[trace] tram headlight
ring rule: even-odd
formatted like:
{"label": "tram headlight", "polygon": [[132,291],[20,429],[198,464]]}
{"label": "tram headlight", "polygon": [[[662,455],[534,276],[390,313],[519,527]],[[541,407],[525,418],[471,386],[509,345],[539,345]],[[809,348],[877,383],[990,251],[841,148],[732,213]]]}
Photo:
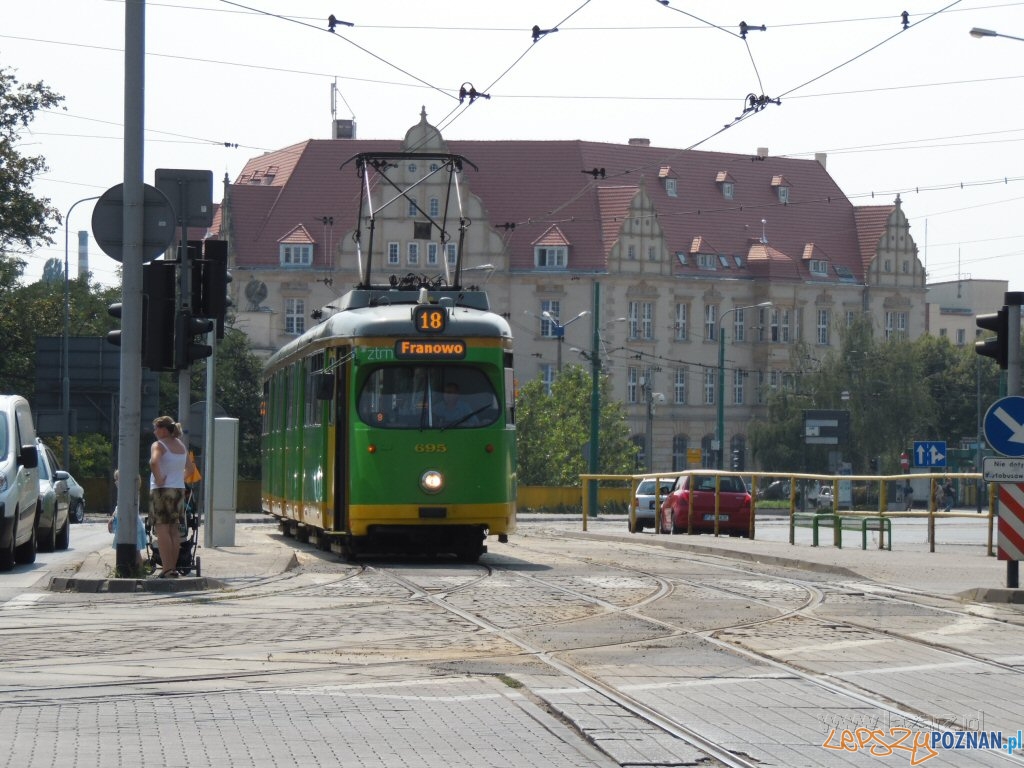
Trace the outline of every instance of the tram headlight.
{"label": "tram headlight", "polygon": [[438,493],[444,488],[444,477],[439,471],[433,470],[428,470],[421,476],[420,485],[423,491],[433,494]]}

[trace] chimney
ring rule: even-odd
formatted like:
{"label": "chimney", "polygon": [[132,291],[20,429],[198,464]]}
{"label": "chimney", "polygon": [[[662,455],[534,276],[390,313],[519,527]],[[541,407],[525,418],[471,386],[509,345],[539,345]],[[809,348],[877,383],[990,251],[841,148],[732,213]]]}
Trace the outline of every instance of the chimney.
{"label": "chimney", "polygon": [[80,230],[78,233],[78,279],[87,277],[89,269],[88,260],[88,230]]}
{"label": "chimney", "polygon": [[629,146],[650,146],[650,138],[631,138],[627,140]]}
{"label": "chimney", "polygon": [[757,156],[761,158],[766,158],[769,154],[769,149],[766,147],[757,147]]}
{"label": "chimney", "polygon": [[814,158],[823,168],[827,167],[826,161],[827,161],[827,153],[815,153]]}

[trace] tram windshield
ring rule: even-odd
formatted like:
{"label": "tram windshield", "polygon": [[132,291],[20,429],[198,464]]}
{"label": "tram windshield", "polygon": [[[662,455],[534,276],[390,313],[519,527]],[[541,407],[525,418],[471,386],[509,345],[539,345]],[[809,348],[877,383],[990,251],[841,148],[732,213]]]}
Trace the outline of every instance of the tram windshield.
{"label": "tram windshield", "polygon": [[453,429],[476,428],[493,424],[500,416],[499,399],[489,379],[480,369],[467,366],[435,365],[418,365],[414,366],[388,366],[375,369],[365,381],[359,396],[358,413],[362,421],[375,427],[405,429]]}

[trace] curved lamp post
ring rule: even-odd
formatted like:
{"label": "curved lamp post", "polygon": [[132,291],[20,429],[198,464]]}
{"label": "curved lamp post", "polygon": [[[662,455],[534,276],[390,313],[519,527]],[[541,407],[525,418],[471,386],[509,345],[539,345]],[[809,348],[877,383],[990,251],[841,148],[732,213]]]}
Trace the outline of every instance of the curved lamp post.
{"label": "curved lamp post", "polygon": [[65,230],[64,279],[64,304],[62,358],[61,364],[62,372],[63,447],[63,469],[69,472],[70,462],[70,384],[69,361],[70,311],[69,282],[69,220],[72,212],[80,203],[99,199],[99,195],[78,200],[71,205],[64,218]]}
{"label": "curved lamp post", "polygon": [[995,31],[976,27],[970,30],[969,34],[973,37],[977,38],[992,37],[999,37],[1021,41],[1024,41],[1024,38],[1010,35],[1002,34]]}
{"label": "curved lamp post", "polygon": [[717,394],[717,433],[718,447],[716,465],[719,470],[723,470],[724,444],[724,396],[725,342],[725,317],[737,311],[755,308],[764,308],[774,306],[770,300],[756,304],[732,308],[722,313],[719,318],[718,325],[719,344]]}
{"label": "curved lamp post", "polygon": [[546,310],[542,312],[542,317],[553,325],[555,329],[555,334],[558,342],[557,351],[557,372],[560,373],[562,369],[562,345],[564,342],[564,332],[566,327],[585,316],[590,314],[589,310],[584,310],[570,320],[563,324],[549,311]]}

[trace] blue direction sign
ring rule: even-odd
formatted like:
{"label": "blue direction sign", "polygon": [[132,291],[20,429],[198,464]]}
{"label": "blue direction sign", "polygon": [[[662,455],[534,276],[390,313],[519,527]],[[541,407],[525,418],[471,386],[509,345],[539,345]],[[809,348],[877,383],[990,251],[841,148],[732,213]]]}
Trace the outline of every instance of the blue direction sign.
{"label": "blue direction sign", "polygon": [[946,442],[942,441],[915,441],[913,450],[914,456],[914,462],[916,467],[945,467],[947,464],[946,459],[947,453]]}
{"label": "blue direction sign", "polygon": [[1004,456],[1017,457],[1024,456],[1024,396],[1007,396],[996,401],[989,407],[984,420],[984,433],[989,445],[998,453]]}

